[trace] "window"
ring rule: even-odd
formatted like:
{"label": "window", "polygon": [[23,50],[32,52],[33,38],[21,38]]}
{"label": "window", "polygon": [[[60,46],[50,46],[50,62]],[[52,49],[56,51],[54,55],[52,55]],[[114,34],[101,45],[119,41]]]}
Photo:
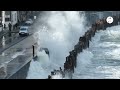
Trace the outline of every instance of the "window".
{"label": "window", "polygon": [[5,18],[5,21],[10,21],[10,18]]}

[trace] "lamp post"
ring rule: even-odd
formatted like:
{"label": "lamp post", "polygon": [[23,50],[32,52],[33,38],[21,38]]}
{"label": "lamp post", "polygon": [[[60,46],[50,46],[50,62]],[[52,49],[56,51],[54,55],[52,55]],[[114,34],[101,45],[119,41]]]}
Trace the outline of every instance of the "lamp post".
{"label": "lamp post", "polygon": [[10,21],[12,26],[11,29],[13,29],[12,20],[12,11],[10,11]]}
{"label": "lamp post", "polygon": [[5,18],[5,11],[2,11],[2,32],[4,30]]}

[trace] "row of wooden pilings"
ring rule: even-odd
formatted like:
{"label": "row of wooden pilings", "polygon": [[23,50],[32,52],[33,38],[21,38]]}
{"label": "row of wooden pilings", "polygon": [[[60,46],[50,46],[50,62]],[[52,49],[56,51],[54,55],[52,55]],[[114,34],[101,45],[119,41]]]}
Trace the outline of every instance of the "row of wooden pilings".
{"label": "row of wooden pilings", "polygon": [[50,73],[52,74],[50,75],[48,75],[48,79],[52,79],[53,76],[56,75],[57,72],[59,72],[62,76],[63,79],[66,75],[66,74],[70,76],[68,77],[72,79],[72,74],[74,73],[74,69],[78,66],[77,61],[77,55],[81,53],[83,50],[84,49],[89,48],[89,43],[92,39],[92,37],[94,37],[96,32],[100,30],[106,30],[107,27],[112,27],[110,26],[118,25],[120,21],[120,15],[118,16],[112,16],[113,18],[113,23],[109,24],[108,22],[107,24],[106,18],[101,19],[97,20],[94,24],[93,23],[90,29],[89,27],[89,31],[88,29],[83,36],[79,38],[79,42],[74,46],[74,50],[73,50],[69,52],[69,56],[67,56],[64,64],[64,69],[62,70],[61,66],[59,70],[56,70],[56,69]]}

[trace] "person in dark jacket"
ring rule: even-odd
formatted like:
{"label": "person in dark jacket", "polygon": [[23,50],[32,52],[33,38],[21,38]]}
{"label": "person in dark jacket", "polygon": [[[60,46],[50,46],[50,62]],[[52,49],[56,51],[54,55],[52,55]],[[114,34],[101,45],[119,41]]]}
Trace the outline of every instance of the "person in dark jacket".
{"label": "person in dark jacket", "polygon": [[12,27],[11,23],[8,24],[9,30],[9,37],[11,37],[11,31]]}
{"label": "person in dark jacket", "polygon": [[4,29],[6,29],[6,24],[4,24]]}
{"label": "person in dark jacket", "polygon": [[9,31],[11,31],[12,26],[10,22],[8,25],[9,27]]}

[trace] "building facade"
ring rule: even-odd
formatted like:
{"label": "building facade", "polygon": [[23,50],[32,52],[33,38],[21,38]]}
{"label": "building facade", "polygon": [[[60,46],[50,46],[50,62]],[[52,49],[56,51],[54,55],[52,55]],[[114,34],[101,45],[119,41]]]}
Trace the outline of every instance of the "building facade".
{"label": "building facade", "polygon": [[7,28],[8,26],[8,24],[11,23],[13,27],[18,21],[17,12],[18,11],[5,11],[5,24]]}
{"label": "building facade", "polygon": [[[0,10],[0,27],[2,27],[2,24],[5,24],[6,27],[8,27],[8,24],[11,23],[12,25],[12,26],[16,24],[18,22],[18,18],[17,11],[4,11],[4,15],[2,10],[1,12]],[[3,21],[4,21],[4,22],[3,23]]]}
{"label": "building facade", "polygon": [[[27,20],[27,19],[32,17],[33,19],[33,15],[36,13],[39,13],[39,11],[0,11],[0,32],[3,24],[4,26],[4,23],[7,29],[9,23],[13,24],[11,25],[13,26],[18,23],[21,22],[23,22]],[[3,14],[3,12],[4,12],[4,13]]]}

